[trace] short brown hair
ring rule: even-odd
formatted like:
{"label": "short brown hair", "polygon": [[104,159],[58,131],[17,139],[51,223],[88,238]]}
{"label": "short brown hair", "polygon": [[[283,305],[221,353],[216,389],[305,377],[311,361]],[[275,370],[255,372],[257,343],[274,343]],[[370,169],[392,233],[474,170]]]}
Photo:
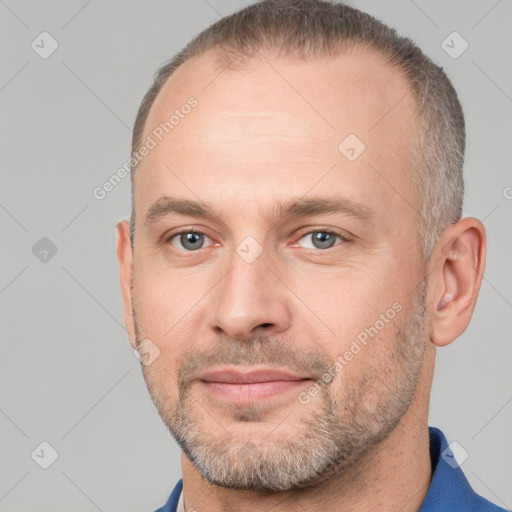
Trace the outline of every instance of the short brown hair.
{"label": "short brown hair", "polygon": [[[156,73],[154,81],[140,105],[133,130],[132,150],[136,151],[141,143],[147,117],[155,99],[170,76],[181,64],[212,49],[218,50],[219,64],[230,63],[231,67],[243,65],[260,51],[269,52],[277,56],[293,56],[304,60],[335,56],[356,45],[376,51],[385,57],[388,63],[401,71],[407,80],[415,99],[419,125],[412,151],[411,160],[420,197],[420,205],[418,226],[420,247],[425,261],[429,260],[433,247],[447,225],[461,219],[464,193],[463,168],[465,145],[465,126],[463,112],[455,90],[445,72],[420,50],[410,38],[402,37],[394,30],[370,15],[342,3],[319,0],[263,0],[223,18],[196,36],[175,56]],[[132,245],[134,237],[134,211],[132,205],[131,234]],[[133,194],[133,176],[136,169],[132,169],[132,198]]]}

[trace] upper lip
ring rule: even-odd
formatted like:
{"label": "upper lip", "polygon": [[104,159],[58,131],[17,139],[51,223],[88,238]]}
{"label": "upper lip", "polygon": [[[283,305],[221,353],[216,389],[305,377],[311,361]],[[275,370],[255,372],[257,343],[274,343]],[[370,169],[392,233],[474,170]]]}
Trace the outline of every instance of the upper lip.
{"label": "upper lip", "polygon": [[287,381],[308,379],[308,377],[297,375],[285,370],[277,369],[267,369],[259,369],[243,371],[230,369],[222,369],[206,371],[198,376],[198,380],[213,382],[234,383],[251,383],[277,381]]}

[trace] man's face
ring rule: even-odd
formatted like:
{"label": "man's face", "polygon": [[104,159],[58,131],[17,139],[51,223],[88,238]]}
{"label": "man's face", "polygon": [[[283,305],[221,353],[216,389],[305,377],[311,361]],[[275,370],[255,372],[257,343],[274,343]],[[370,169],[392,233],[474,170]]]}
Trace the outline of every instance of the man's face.
{"label": "man's face", "polygon": [[[148,339],[161,350],[159,357],[143,369],[148,388],[162,418],[196,468],[212,483],[232,488],[284,490],[309,485],[349,466],[388,436],[401,419],[414,397],[426,343],[423,274],[416,224],[419,203],[408,158],[411,137],[416,133],[415,105],[404,79],[377,55],[356,51],[336,59],[306,63],[283,58],[249,62],[242,70],[218,69],[211,52],[186,63],[173,75],[155,101],[147,120],[143,140],[193,96],[198,103],[148,154],[137,169],[134,200],[136,216],[132,300],[137,342]],[[186,200],[213,212],[202,217],[193,209],[173,211],[171,203],[183,207]],[[291,375],[257,374],[254,370],[283,370]],[[253,384],[246,380],[253,371]]]}

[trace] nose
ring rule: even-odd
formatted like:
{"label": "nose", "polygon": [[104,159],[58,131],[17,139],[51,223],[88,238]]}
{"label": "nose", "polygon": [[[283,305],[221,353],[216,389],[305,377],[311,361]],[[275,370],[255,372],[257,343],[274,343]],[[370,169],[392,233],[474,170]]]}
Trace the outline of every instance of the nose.
{"label": "nose", "polygon": [[264,251],[255,261],[249,263],[236,253],[232,257],[231,264],[227,273],[215,289],[215,293],[212,298],[213,307],[212,320],[211,324],[213,329],[234,339],[245,339],[259,335],[269,335],[284,331],[290,327],[291,321],[290,297],[286,293],[286,288],[276,275],[276,271],[268,266]]}

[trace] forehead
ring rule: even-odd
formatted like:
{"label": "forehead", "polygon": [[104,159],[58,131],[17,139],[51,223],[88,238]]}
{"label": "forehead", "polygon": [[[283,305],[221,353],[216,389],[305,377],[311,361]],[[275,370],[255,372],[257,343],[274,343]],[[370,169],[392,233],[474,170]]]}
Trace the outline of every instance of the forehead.
{"label": "forehead", "polygon": [[[154,102],[146,121],[143,139],[160,134],[161,139],[140,164],[136,176],[136,200],[143,209],[172,189],[180,188],[184,195],[192,193],[210,202],[219,197],[238,199],[245,193],[245,199],[268,197],[269,190],[300,196],[334,165],[337,171],[321,181],[325,192],[335,186],[368,201],[382,189],[382,195],[396,202],[396,195],[407,197],[413,203],[417,202],[409,161],[410,150],[417,128],[414,98],[403,75],[378,53],[356,49],[334,58],[306,61],[284,57],[252,59],[239,69],[219,68],[215,52],[210,51],[185,63],[171,76]],[[193,109],[183,108],[191,98],[198,103]],[[174,112],[176,122],[169,126],[169,121]],[[349,158],[361,153],[355,161]]]}

